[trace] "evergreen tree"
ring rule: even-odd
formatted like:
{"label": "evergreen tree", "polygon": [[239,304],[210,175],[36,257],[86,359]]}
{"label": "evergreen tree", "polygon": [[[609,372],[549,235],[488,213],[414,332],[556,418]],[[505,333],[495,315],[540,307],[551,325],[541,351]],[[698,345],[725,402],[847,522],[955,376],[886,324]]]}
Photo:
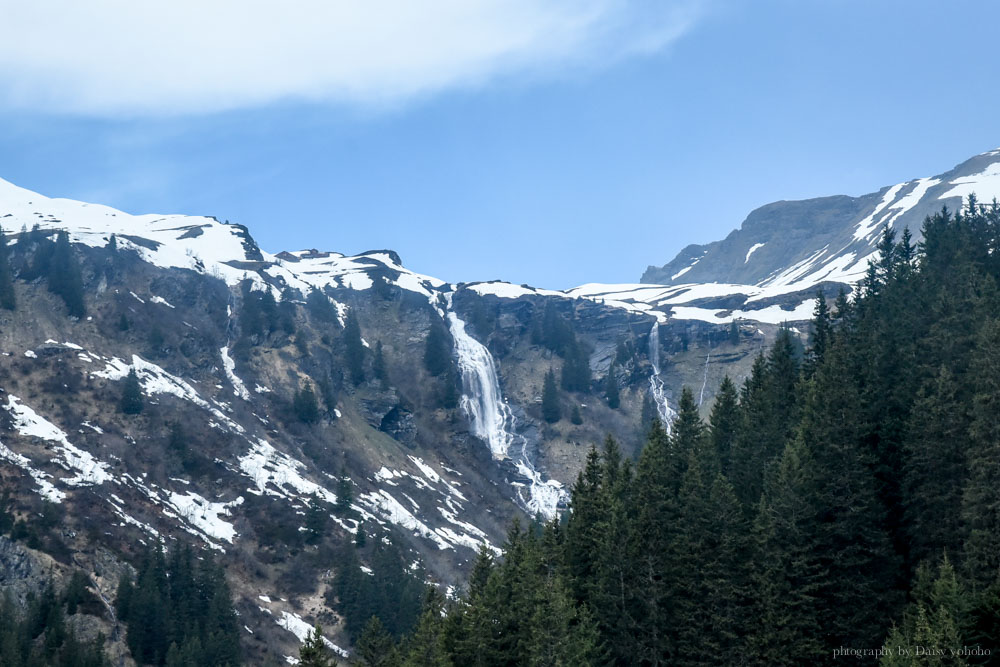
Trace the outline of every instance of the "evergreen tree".
{"label": "evergreen tree", "polygon": [[303,388],[297,391],[294,397],[293,404],[293,411],[298,421],[307,424],[313,424],[319,421],[320,413],[317,399],[310,383],[306,382]]}
{"label": "evergreen tree", "polygon": [[730,325],[728,335],[729,343],[734,346],[739,345],[740,341],[740,329],[739,324],[735,319]]}
{"label": "evergreen tree", "polygon": [[613,363],[609,368],[605,383],[605,395],[608,405],[611,409],[618,409],[620,406],[620,394],[617,380],[615,376],[615,368]]}
{"label": "evergreen tree", "polygon": [[570,420],[572,424],[577,425],[582,425],[583,419],[578,405],[574,404],[571,413]]}
{"label": "evergreen tree", "polygon": [[832,336],[832,322],[826,299],[820,291],[816,297],[816,304],[814,309],[812,325],[809,369],[811,370],[816,364],[821,363]]}
{"label": "evergreen tree", "polygon": [[10,264],[10,253],[6,236],[1,228],[0,230],[0,308],[11,310],[16,309],[16,298],[13,279]]}
{"label": "evergreen tree", "polygon": [[754,548],[752,552],[751,593],[752,601],[750,618],[755,619],[746,641],[749,664],[789,666],[814,663],[827,655],[827,648],[821,640],[821,624],[819,613],[820,586],[825,573],[822,565],[815,556],[814,535],[810,524],[815,514],[808,494],[809,476],[804,458],[808,457],[801,442],[791,442],[785,448],[774,475],[769,477],[764,493],[758,504],[752,532]]}
{"label": "evergreen tree", "polygon": [[134,368],[131,368],[123,383],[121,396],[119,407],[124,414],[135,415],[142,412],[144,405],[141,386],[138,377]]}
{"label": "evergreen tree", "polygon": [[542,398],[542,415],[546,422],[550,423],[554,423],[560,420],[561,416],[561,407],[559,401],[558,391],[553,370],[549,369],[545,376],[543,385]]}
{"label": "evergreen tree", "polygon": [[387,632],[377,616],[371,616],[356,644],[355,654],[360,664],[366,667],[392,667],[399,663],[396,647],[391,635]]}
{"label": "evergreen tree", "polygon": [[590,390],[591,376],[588,355],[582,345],[574,337],[564,346],[564,363],[562,367],[561,382],[563,390],[574,392],[586,392]]}
{"label": "evergreen tree", "polygon": [[946,367],[941,367],[936,378],[927,382],[914,403],[904,446],[903,482],[904,514],[908,539],[909,556],[913,563],[937,556],[944,550],[961,544],[964,534],[960,513],[954,509],[962,506],[962,493],[968,474],[966,455],[969,421],[956,379]]}
{"label": "evergreen tree", "polygon": [[299,654],[299,663],[300,667],[335,667],[337,663],[332,658],[329,650],[326,646],[324,641],[322,628],[317,624],[312,631],[308,634],[305,640],[300,647]]}
{"label": "evergreen tree", "polygon": [[1000,320],[990,320],[982,326],[975,358],[975,395],[971,408],[972,420],[969,430],[968,460],[969,476],[963,495],[962,514],[969,531],[965,546],[965,566],[973,581],[983,588],[993,583],[1000,571],[1000,458]]}
{"label": "evergreen tree", "polygon": [[85,316],[86,312],[84,301],[82,278],[79,265],[71,246],[69,236],[66,231],[59,231],[55,242],[48,271],[48,289],[61,298],[67,306],[68,314],[73,317],[81,318]]}
{"label": "evergreen tree", "polygon": [[337,496],[335,508],[340,515],[344,515],[351,511],[351,506],[353,502],[354,491],[353,490],[353,484],[347,474],[346,469],[342,468],[340,474],[337,485]]}
{"label": "evergreen tree", "polygon": [[352,384],[359,385],[365,380],[364,369],[365,348],[361,336],[360,326],[355,312],[352,308],[348,313],[345,324],[344,334],[345,358]]}
{"label": "evergreen tree", "polygon": [[314,319],[323,324],[334,324],[337,320],[337,310],[326,295],[321,291],[313,287],[308,293],[306,297],[306,308],[308,312]]}
{"label": "evergreen tree", "polygon": [[809,507],[815,512],[813,528],[814,540],[813,555],[825,570],[819,619],[828,646],[851,646],[876,645],[884,636],[884,622],[898,606],[894,591],[897,562],[885,530],[885,510],[879,498],[877,484],[870,473],[872,468],[871,453],[864,445],[865,424],[857,418],[862,412],[857,386],[851,381],[843,347],[835,344],[828,352],[828,363],[823,364],[810,382],[798,436],[807,450]]}
{"label": "evergreen tree", "polygon": [[383,350],[383,346],[381,341],[377,341],[375,349],[373,364],[373,372],[376,379],[378,379],[383,386],[388,385],[388,375]]}
{"label": "evergreen tree", "polygon": [[406,642],[402,666],[407,667],[452,667],[452,661],[447,646],[445,619],[445,602],[443,597],[434,586],[428,586],[424,600],[422,614],[412,635]]}
{"label": "evergreen tree", "polygon": [[425,341],[424,364],[428,372],[433,376],[440,376],[450,369],[452,365],[451,352],[448,336],[444,326],[439,320],[435,319],[432,323]]}
{"label": "evergreen tree", "polygon": [[740,419],[737,390],[734,384],[727,375],[723,379],[716,395],[709,422],[711,438],[720,469],[728,476],[730,468],[730,461],[739,426]]}

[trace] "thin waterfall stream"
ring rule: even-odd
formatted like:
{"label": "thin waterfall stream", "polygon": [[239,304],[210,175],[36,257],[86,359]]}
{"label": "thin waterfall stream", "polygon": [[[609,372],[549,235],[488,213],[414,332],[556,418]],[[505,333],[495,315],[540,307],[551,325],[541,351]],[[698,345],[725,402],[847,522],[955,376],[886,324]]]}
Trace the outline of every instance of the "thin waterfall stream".
{"label": "thin waterfall stream", "polygon": [[650,377],[650,389],[661,423],[669,434],[676,413],[670,406],[667,398],[663,380],[660,376],[660,365],[659,320],[653,322],[649,337],[649,347],[648,354],[652,369]]}

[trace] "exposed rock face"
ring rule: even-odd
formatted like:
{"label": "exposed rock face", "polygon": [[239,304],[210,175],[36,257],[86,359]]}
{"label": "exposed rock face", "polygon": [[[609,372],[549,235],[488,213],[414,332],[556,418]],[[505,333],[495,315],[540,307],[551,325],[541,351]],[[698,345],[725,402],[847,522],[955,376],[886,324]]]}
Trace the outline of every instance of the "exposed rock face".
{"label": "exposed rock face", "polygon": [[9,593],[16,599],[23,603],[28,593],[36,592],[44,586],[49,576],[50,568],[46,568],[41,558],[31,552],[22,545],[15,542],[4,536],[0,536],[0,596]]}
{"label": "exposed rock face", "polygon": [[923,220],[943,207],[958,211],[967,195],[974,193],[982,203],[1000,196],[1000,149],[976,156],[937,176],[909,181],[858,197],[836,196],[797,201],[778,201],[752,211],[739,228],[720,241],[686,247],[669,263],[661,267],[647,267],[640,281],[649,284],[726,283],[746,285],[765,285],[794,280],[813,283],[825,280],[850,283],[860,278],[885,226],[889,225],[899,233],[907,227],[918,241]]}
{"label": "exposed rock face", "polygon": [[[642,413],[654,388],[669,407],[684,385],[692,387],[705,413],[724,374],[740,382],[781,323],[807,320],[816,287],[831,293],[864,264],[884,225],[903,226],[972,189],[1000,182],[1000,150],[970,160],[942,177],[913,181],[858,198],[836,197],[763,206],[724,242],[686,249],[674,262],[643,277],[666,285],[588,285],[560,292],[498,282],[454,285],[407,270],[396,253],[381,249],[350,257],[317,249],[271,254],[259,248],[246,227],[186,216],[131,216],[109,208],[46,198],[0,181],[0,221],[8,232],[18,308],[0,313],[0,490],[9,492],[15,517],[31,520],[59,508],[58,525],[41,538],[39,551],[0,537],[0,587],[22,597],[40,586],[49,572],[82,567],[109,605],[118,576],[144,544],[190,542],[224,558],[245,628],[268,641],[255,649],[261,662],[294,654],[299,640],[275,620],[278,613],[303,613],[307,624],[321,618],[336,633],[337,620],[323,600],[336,566],[323,559],[359,532],[395,544],[441,586],[459,585],[480,546],[501,544],[509,520],[560,508],[591,447],[610,433],[633,455],[643,442]],[[560,393],[561,420],[548,424],[540,408],[544,375],[567,365],[565,354],[539,343],[535,334],[547,311],[571,328],[590,372],[590,387]],[[68,229],[81,270],[87,315],[73,319],[32,266],[47,237]],[[425,366],[426,341],[433,325],[447,330],[452,369],[432,376]],[[141,386],[143,411],[129,416],[118,409],[125,379],[133,369]],[[320,417],[300,418],[293,399],[305,383],[315,389]],[[601,390],[613,367],[622,406],[611,410]],[[317,543],[302,537],[317,514],[330,519]],[[382,344],[386,377],[376,379],[373,349]],[[346,324],[357,319],[361,341],[347,339]]]}

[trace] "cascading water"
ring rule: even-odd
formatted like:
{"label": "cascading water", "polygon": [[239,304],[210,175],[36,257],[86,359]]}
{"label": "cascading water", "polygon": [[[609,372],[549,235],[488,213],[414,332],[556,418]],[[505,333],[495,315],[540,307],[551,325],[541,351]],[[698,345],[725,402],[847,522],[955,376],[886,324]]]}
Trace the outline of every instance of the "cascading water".
{"label": "cascading water", "polygon": [[487,442],[494,460],[512,460],[518,472],[528,480],[528,497],[518,490],[519,499],[528,512],[541,514],[548,519],[556,516],[558,504],[566,498],[566,492],[557,480],[545,480],[542,474],[536,470],[530,456],[528,439],[516,432],[516,420],[500,389],[495,363],[488,349],[466,332],[466,323],[452,311],[451,293],[445,296],[447,307],[446,316],[455,345],[463,388],[460,405],[469,417],[473,433]]}
{"label": "cascading water", "polygon": [[659,321],[654,321],[649,337],[649,349],[648,353],[652,368],[652,373],[650,377],[650,390],[661,422],[665,429],[670,432],[676,413],[669,405],[666,395],[663,382],[660,375],[659,355],[660,351],[659,336]]}

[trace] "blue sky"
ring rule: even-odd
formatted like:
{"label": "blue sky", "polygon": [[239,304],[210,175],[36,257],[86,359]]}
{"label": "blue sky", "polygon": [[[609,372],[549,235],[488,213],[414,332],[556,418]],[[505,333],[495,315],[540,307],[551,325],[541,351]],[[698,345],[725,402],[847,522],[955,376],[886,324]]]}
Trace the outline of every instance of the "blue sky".
{"label": "blue sky", "polygon": [[[282,23],[253,13],[268,3],[249,2],[242,24],[229,14],[218,19],[258,38],[262,55],[230,38],[192,35],[197,53],[170,54],[170,40],[151,40],[106,53],[74,35],[83,28],[72,15],[55,28],[27,10],[0,31],[0,177],[45,194],[106,203],[133,212],[209,214],[248,225],[262,247],[272,251],[313,247],[349,253],[385,247],[399,251],[407,267],[454,282],[497,279],[561,289],[586,282],[635,282],[648,264],[664,264],[685,245],[721,239],[755,207],[768,202],[839,193],[862,194],[907,179],[940,173],[973,154],[1000,147],[1000,72],[992,27],[1000,24],[1000,2],[791,0],[637,3],[620,0],[581,0],[544,12],[537,1],[426,3],[423,18],[398,17],[398,27],[377,13],[317,17],[316,35],[295,30],[301,15]],[[138,23],[102,21],[123,33],[136,33],[150,17],[125,17]],[[179,31],[199,4],[177,0]],[[23,48],[45,37],[61,55]],[[94,0],[112,17],[123,0]],[[328,53],[329,35],[354,34]],[[294,44],[307,60],[278,57]],[[388,12],[392,0],[368,3]]]}

